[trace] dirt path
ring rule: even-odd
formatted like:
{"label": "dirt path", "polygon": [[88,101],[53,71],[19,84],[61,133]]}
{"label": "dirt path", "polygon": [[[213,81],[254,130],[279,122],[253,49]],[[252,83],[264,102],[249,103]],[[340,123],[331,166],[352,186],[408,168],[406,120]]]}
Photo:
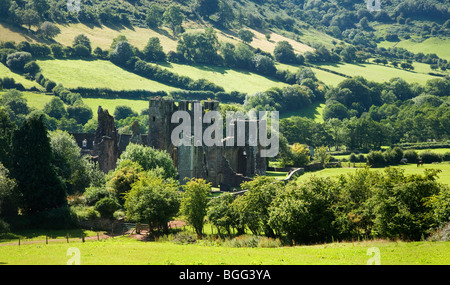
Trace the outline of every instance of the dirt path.
{"label": "dirt path", "polygon": [[[134,238],[143,241],[147,240],[147,235],[148,231],[142,230],[140,234],[133,233],[131,230],[122,234],[111,235],[109,234],[101,234],[103,235],[84,237],[85,241],[94,240],[102,240],[119,236],[126,235],[130,238]],[[57,238],[59,239],[37,240],[28,241],[25,239],[20,239],[20,245],[33,244],[45,244],[47,243],[64,242],[68,243],[66,238]],[[169,221],[169,227],[173,229],[185,226],[185,222],[181,221]],[[14,242],[4,243],[0,243],[0,246],[15,246],[19,245],[19,240]],[[82,242],[81,236],[80,238],[69,238],[69,243],[78,242]]]}

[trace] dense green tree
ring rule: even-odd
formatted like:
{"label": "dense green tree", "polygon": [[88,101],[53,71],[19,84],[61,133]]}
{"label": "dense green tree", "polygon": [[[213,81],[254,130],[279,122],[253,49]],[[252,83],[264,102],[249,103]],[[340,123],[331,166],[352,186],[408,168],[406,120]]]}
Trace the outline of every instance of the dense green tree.
{"label": "dense green tree", "polygon": [[155,171],[146,172],[146,175],[134,184],[130,192],[126,195],[125,206],[127,213],[127,217],[132,220],[138,222],[144,222],[148,224],[151,231],[160,230],[167,232],[168,228],[168,223],[173,219],[180,209],[180,195],[178,191],[179,187],[178,182],[172,179],[165,179]]}
{"label": "dense green tree", "polygon": [[78,34],[74,39],[72,46],[74,48],[79,45],[84,47],[89,51],[89,55],[92,51],[92,49],[90,40],[87,36],[83,34]]}
{"label": "dense green tree", "polygon": [[146,21],[147,25],[151,28],[157,28],[161,26],[163,22],[163,17],[164,11],[162,7],[161,7],[157,4],[153,3],[148,10],[146,16]]}
{"label": "dense green tree", "polygon": [[114,117],[117,121],[133,116],[137,116],[138,114],[131,109],[131,107],[124,105],[119,105],[121,106],[116,106],[114,113]]}
{"label": "dense green tree", "polygon": [[46,21],[45,22],[41,24],[38,30],[38,32],[44,36],[44,38],[48,39],[52,39],[62,31],[54,24],[50,22]]}
{"label": "dense green tree", "polygon": [[21,72],[24,71],[24,67],[26,63],[27,63],[32,60],[32,56],[30,53],[26,52],[16,52],[8,55],[6,59],[6,65],[13,70]]}
{"label": "dense green tree", "polygon": [[274,180],[274,178],[266,176],[258,176],[253,181],[241,183],[241,188],[247,190],[242,199],[241,202],[245,210],[245,215],[244,221],[249,229],[255,234],[259,234],[264,233],[266,236],[273,237],[274,233],[273,229],[269,223],[269,208],[273,200],[276,196],[277,190],[283,188],[283,182]]}
{"label": "dense green tree", "polygon": [[93,118],[93,114],[92,110],[89,106],[82,104],[74,104],[76,105],[71,105],[67,106],[67,114],[68,118],[72,118],[75,119],[78,124],[85,125],[89,120]]}
{"label": "dense green tree", "polygon": [[146,61],[157,62],[166,60],[166,55],[163,50],[163,48],[161,45],[160,39],[157,37],[153,37],[149,39],[149,40],[143,51],[143,55],[144,55]]}
{"label": "dense green tree", "polygon": [[157,150],[153,148],[135,144],[129,144],[126,149],[121,155],[118,164],[124,160],[130,160],[137,163],[142,166],[145,171],[152,170],[152,169],[161,168],[163,169],[163,174],[162,172],[164,178],[175,178],[177,174],[176,169],[170,156],[167,152],[163,151]]}
{"label": "dense green tree", "polygon": [[230,27],[235,19],[236,17],[233,11],[233,9],[231,5],[228,0],[221,0],[219,3],[218,22],[218,24],[224,27]]}
{"label": "dense green tree", "polygon": [[185,60],[190,62],[207,64],[216,63],[219,61],[218,48],[219,50],[219,44],[217,36],[213,29],[208,28],[203,32],[188,33],[184,33],[179,40],[177,47],[177,53],[183,56]]}
{"label": "dense green tree", "polygon": [[275,198],[269,210],[269,217],[268,224],[279,234],[285,234],[292,240],[306,243],[322,241],[331,241],[337,232],[334,223],[334,215],[332,207],[337,201],[335,183],[329,178],[313,177],[306,182],[299,184],[294,182],[287,185],[284,189],[280,187],[279,194]]}
{"label": "dense green tree", "polygon": [[52,162],[53,156],[48,135],[41,116],[33,116],[26,119],[20,128],[14,132],[12,142],[13,162],[12,173],[14,178],[17,182],[18,188],[21,194],[23,214],[34,213],[64,206],[67,204],[66,197],[66,191],[63,181],[57,176]]}
{"label": "dense green tree", "polygon": [[20,15],[21,23],[27,26],[28,26],[28,30],[31,30],[31,26],[38,26],[41,20],[41,19],[38,12],[34,10],[30,9],[27,9],[25,10],[18,15]]}
{"label": "dense green tree", "polygon": [[49,102],[44,106],[43,111],[48,115],[58,120],[62,118],[63,117],[67,116],[67,112],[65,108],[64,103],[60,98],[56,97]]}
{"label": "dense green tree", "polygon": [[219,0],[196,0],[195,3],[195,9],[201,16],[208,17],[215,13],[219,11]]}
{"label": "dense green tree", "polygon": [[255,35],[254,34],[254,33],[249,30],[245,29],[242,29],[238,31],[238,36],[243,42],[248,44],[252,42]]}
{"label": "dense green tree", "polygon": [[112,62],[121,66],[125,66],[127,63],[134,55],[133,47],[126,41],[122,41],[118,43],[117,44],[114,50],[110,53],[110,58]]}
{"label": "dense green tree", "polygon": [[274,54],[275,58],[278,62],[285,63],[292,63],[296,62],[296,56],[294,50],[292,46],[289,42],[285,41],[282,41],[278,42],[274,50]]}
{"label": "dense green tree", "polygon": [[176,5],[171,5],[164,13],[163,15],[164,23],[166,23],[170,28],[173,32],[175,34],[177,27],[179,27],[183,24],[184,16],[182,12],[180,7]]}
{"label": "dense green tree", "polygon": [[187,182],[183,187],[184,193],[181,200],[180,211],[185,217],[188,223],[193,226],[198,236],[202,236],[204,223],[207,212],[208,200],[208,196],[211,190],[211,184],[202,179],[193,178]]}

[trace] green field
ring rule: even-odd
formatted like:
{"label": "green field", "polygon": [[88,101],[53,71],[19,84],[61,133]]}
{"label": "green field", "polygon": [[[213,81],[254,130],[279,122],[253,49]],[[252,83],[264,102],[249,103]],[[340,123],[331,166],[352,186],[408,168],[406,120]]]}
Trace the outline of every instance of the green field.
{"label": "green field", "polygon": [[421,53],[427,54],[434,53],[440,57],[445,59],[450,60],[450,39],[444,38],[432,37],[422,41],[415,39],[401,40],[399,43],[395,42],[383,41],[378,44],[378,47],[382,47],[386,48],[395,47],[403,48],[411,52],[416,53],[423,52]]}
{"label": "green field", "polygon": [[68,243],[62,242],[45,244],[45,241],[37,244],[8,245],[0,246],[0,263],[12,265],[65,265],[71,257],[67,255],[68,249],[76,247],[80,252],[80,261],[82,265],[309,265],[313,264],[322,265],[336,265],[340,264],[353,265],[366,265],[371,256],[367,254],[369,248],[376,247],[380,250],[380,264],[385,265],[409,265],[450,264],[450,242],[398,242],[376,241],[332,243],[312,246],[304,246],[269,248],[234,248],[221,246],[199,245],[180,245],[169,242],[143,242],[125,237],[116,237],[104,241],[72,242]]}
{"label": "green field", "polygon": [[37,82],[33,81],[27,79],[21,75],[13,72],[6,66],[1,63],[0,64],[0,78],[8,77],[14,79],[16,83],[21,83],[24,87],[28,89],[32,87],[35,87],[39,89],[44,89]]}
{"label": "green field", "polygon": [[[132,110],[140,114],[141,111],[148,108],[148,100],[115,99],[89,98],[83,98],[83,102],[92,109],[94,117],[98,116],[97,115],[97,110],[100,105],[103,109],[107,109],[112,115],[117,106],[128,106],[132,108]],[[27,105],[32,108],[39,110],[42,110],[47,103],[51,101],[51,99],[55,97],[54,95],[47,95],[42,93],[26,92],[22,92],[24,97],[27,101]],[[6,91],[0,92],[0,96],[6,92]]]}
{"label": "green field", "polygon": [[[318,80],[322,81],[324,83],[329,86],[335,86],[337,85],[341,82],[347,78],[333,73],[322,70],[317,68],[311,67],[311,69],[315,74]],[[276,63],[276,67],[281,70],[288,70],[294,73],[298,71],[299,67],[300,66],[294,65],[283,64],[281,63]]]}
{"label": "green field", "polygon": [[205,79],[219,86],[222,86],[227,92],[236,91],[251,94],[265,91],[273,87],[279,87],[281,88],[290,85],[257,74],[246,71],[215,66],[193,65],[185,65],[173,63],[169,65],[159,65],[163,68],[166,68],[175,73],[190,77],[195,80],[200,79]]}
{"label": "green field", "polygon": [[88,88],[109,88],[113,90],[126,90],[173,91],[178,89],[137,75],[129,72],[119,67],[108,61],[102,60],[38,60],[37,63],[41,67],[43,75],[47,78],[52,80],[57,83],[62,83],[67,88],[85,87]]}
{"label": "green field", "polygon": [[[442,171],[439,175],[438,181],[444,184],[450,185],[450,163],[446,162],[447,163],[426,164],[422,167],[419,167],[415,164],[410,164],[399,166],[391,166],[393,167],[397,167],[405,170],[405,175],[420,174],[424,174],[425,169],[438,169]],[[352,168],[346,167],[349,163],[343,163],[344,168],[327,168],[319,171],[313,172],[308,172],[303,175],[299,177],[297,181],[305,181],[312,176],[323,177],[335,177],[337,176],[355,172],[358,168]],[[383,170],[383,168],[371,168],[371,170]]]}
{"label": "green field", "polygon": [[[47,103],[51,101],[51,99],[55,96],[51,95],[46,95],[42,93],[37,93],[31,92],[23,91],[21,92],[27,101],[27,103],[28,107],[33,108],[38,110],[42,110]],[[1,96],[8,91],[4,90],[0,92],[0,96]]]}
{"label": "green field", "polygon": [[[437,78],[437,77],[415,71],[407,71],[397,68],[386,66],[368,63],[359,64],[341,63],[336,64],[323,64],[317,65],[324,68],[354,77],[355,76],[361,76],[369,80],[379,82],[384,82],[388,81],[392,78],[397,77],[403,78],[405,80],[410,83],[414,82],[422,84],[431,79]],[[420,68],[424,68],[421,64]]]}

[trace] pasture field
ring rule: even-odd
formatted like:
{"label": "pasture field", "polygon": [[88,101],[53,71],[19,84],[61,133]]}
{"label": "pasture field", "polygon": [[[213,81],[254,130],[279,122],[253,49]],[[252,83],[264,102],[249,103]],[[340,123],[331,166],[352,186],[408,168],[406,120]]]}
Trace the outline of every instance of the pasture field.
{"label": "pasture field", "polygon": [[[443,171],[438,174],[438,181],[444,184],[450,185],[450,163],[446,162],[442,162],[444,163],[426,164],[422,167],[417,167],[417,164],[411,164],[395,166],[390,166],[393,167],[404,169],[406,175],[419,174],[423,176],[425,169],[437,169]],[[298,178],[298,182],[304,181],[308,179],[312,176],[323,177],[336,177],[340,175],[344,175],[348,173],[352,173],[361,168],[343,167],[341,168],[328,168],[318,171],[312,172],[308,172]],[[377,171],[382,171],[384,168],[371,168],[369,169]],[[342,164],[345,166],[348,166],[348,162]],[[350,164],[353,165],[353,163]]]}
{"label": "pasture field", "polygon": [[265,91],[273,87],[284,87],[289,86],[288,84],[260,75],[246,71],[215,66],[198,65],[194,64],[190,65],[171,63],[169,64],[160,65],[160,67],[165,68],[175,73],[189,77],[195,80],[201,79],[205,79],[219,86],[222,86],[227,92],[236,91],[251,94]]}
{"label": "pasture field", "polygon": [[[132,108],[132,110],[140,114],[140,112],[148,107],[149,102],[146,100],[119,99],[89,98],[83,98],[83,102],[92,109],[94,117],[95,119],[97,116],[97,110],[100,105],[103,109],[107,109],[112,115],[117,106],[128,106]],[[43,93],[37,93],[24,91],[22,93],[24,97],[27,101],[27,105],[38,110],[42,110],[46,104],[52,100],[56,96],[52,95],[47,95]],[[0,91],[0,96],[6,92],[7,91]]]}
{"label": "pasture field", "polygon": [[[392,78],[397,77],[403,78],[405,80],[410,83],[415,82],[421,84],[425,84],[429,79],[439,78],[434,76],[414,71],[408,71],[397,68],[375,64],[367,63],[360,63],[356,64],[346,63],[338,63],[336,64],[317,64],[317,65],[327,69],[331,70],[354,77],[355,76],[362,76],[368,80],[379,82],[384,82],[388,81]],[[421,65],[420,68],[424,68]]]}
{"label": "pasture field", "polygon": [[301,246],[270,248],[236,248],[221,246],[214,246],[200,243],[188,245],[182,245],[169,242],[144,242],[122,236],[99,241],[75,242],[42,243],[15,245],[0,245],[0,263],[14,265],[66,265],[71,256],[67,255],[68,248],[77,247],[80,252],[80,261],[82,265],[313,265],[366,265],[371,256],[367,255],[368,248],[377,247],[380,251],[380,261],[382,265],[415,265],[450,264],[450,242],[400,242],[379,240],[356,242],[339,242],[308,246]]}
{"label": "pasture field", "polygon": [[150,37],[159,37],[165,52],[176,50],[177,40],[173,38],[169,29],[163,28],[157,31],[148,28],[132,27],[133,28],[125,27],[89,26],[79,23],[73,23],[75,24],[59,25],[58,26],[62,32],[55,37],[55,41],[67,46],[71,46],[75,37],[80,34],[85,34],[90,39],[93,50],[97,46],[103,49],[109,49],[114,38],[118,37],[120,35],[124,35],[127,39],[129,43],[141,50],[145,47]]}
{"label": "pasture field", "polygon": [[[329,72],[322,70],[317,68],[311,67],[311,69],[314,73],[319,81],[321,81],[324,83],[329,86],[336,86],[341,82],[346,79],[345,77]],[[288,70],[292,72],[297,72],[300,66],[296,65],[291,65],[280,63],[276,63],[276,67],[281,70]]]}
{"label": "pasture field", "polygon": [[281,112],[280,115],[280,119],[287,118],[294,116],[297,116],[309,118],[319,123],[323,123],[324,122],[323,117],[322,115],[326,105],[322,102],[316,102],[305,108],[301,109],[301,110],[289,112]]}
{"label": "pasture field", "polygon": [[32,81],[27,79],[21,75],[13,72],[6,66],[4,64],[0,63],[0,78],[8,77],[14,79],[16,83],[21,83],[24,87],[28,89],[32,87],[36,87],[37,89],[42,90],[43,88],[36,81]]}
{"label": "pasture field", "polygon": [[109,88],[113,90],[140,90],[138,89],[153,91],[173,91],[178,89],[140,76],[129,72],[121,68],[106,60],[37,60],[38,65],[41,67],[43,75],[47,78],[52,80],[57,83],[62,83],[67,88],[85,87],[88,88]]}
{"label": "pasture field", "polygon": [[[47,95],[43,93],[37,93],[26,91],[22,91],[20,92],[24,95],[23,96],[27,101],[27,103],[28,107],[37,109],[38,110],[42,110],[47,103],[50,102],[54,95]],[[8,91],[6,90],[2,90],[4,91],[0,91],[0,96],[1,96]]]}
{"label": "pasture field", "polygon": [[422,41],[413,38],[406,40],[402,40],[399,42],[395,42],[383,41],[378,44],[378,47],[385,47],[383,48],[396,47],[403,48],[411,52],[416,53],[423,52],[421,53],[427,54],[434,53],[440,57],[445,59],[450,60],[450,39],[446,38],[431,37]]}

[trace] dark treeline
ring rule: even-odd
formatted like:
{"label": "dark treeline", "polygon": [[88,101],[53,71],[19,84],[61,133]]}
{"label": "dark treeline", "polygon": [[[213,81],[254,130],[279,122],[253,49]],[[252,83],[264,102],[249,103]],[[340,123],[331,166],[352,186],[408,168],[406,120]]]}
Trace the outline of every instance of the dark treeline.
{"label": "dark treeline", "polygon": [[242,234],[248,229],[254,234],[280,238],[288,243],[317,243],[341,240],[353,240],[377,238],[402,239],[411,241],[424,239],[448,221],[448,204],[445,200],[450,188],[435,181],[439,171],[426,171],[424,175],[405,175],[401,169],[387,168],[383,171],[375,171],[367,169],[359,170],[352,174],[342,175],[337,178],[313,177],[303,182],[291,182],[287,184],[269,177],[258,177],[254,181],[244,183],[241,188],[249,190],[243,195],[235,198],[230,194],[211,200],[208,211],[208,216],[212,224],[216,226],[222,234],[229,234],[233,231]]}
{"label": "dark treeline", "polygon": [[450,83],[448,79],[431,79],[424,86],[417,84],[411,84],[397,77],[385,83],[379,83],[368,81],[360,77],[346,79],[335,88],[329,89],[325,94],[326,106],[323,112],[324,123],[318,123],[309,118],[293,117],[281,120],[280,125],[281,131],[289,143],[299,142],[314,146],[326,145],[339,147],[344,146],[350,149],[370,150],[379,148],[383,145],[392,145],[407,142],[422,142],[431,139],[442,141],[450,139],[450,133],[447,127],[450,119],[449,99],[450,89]]}

